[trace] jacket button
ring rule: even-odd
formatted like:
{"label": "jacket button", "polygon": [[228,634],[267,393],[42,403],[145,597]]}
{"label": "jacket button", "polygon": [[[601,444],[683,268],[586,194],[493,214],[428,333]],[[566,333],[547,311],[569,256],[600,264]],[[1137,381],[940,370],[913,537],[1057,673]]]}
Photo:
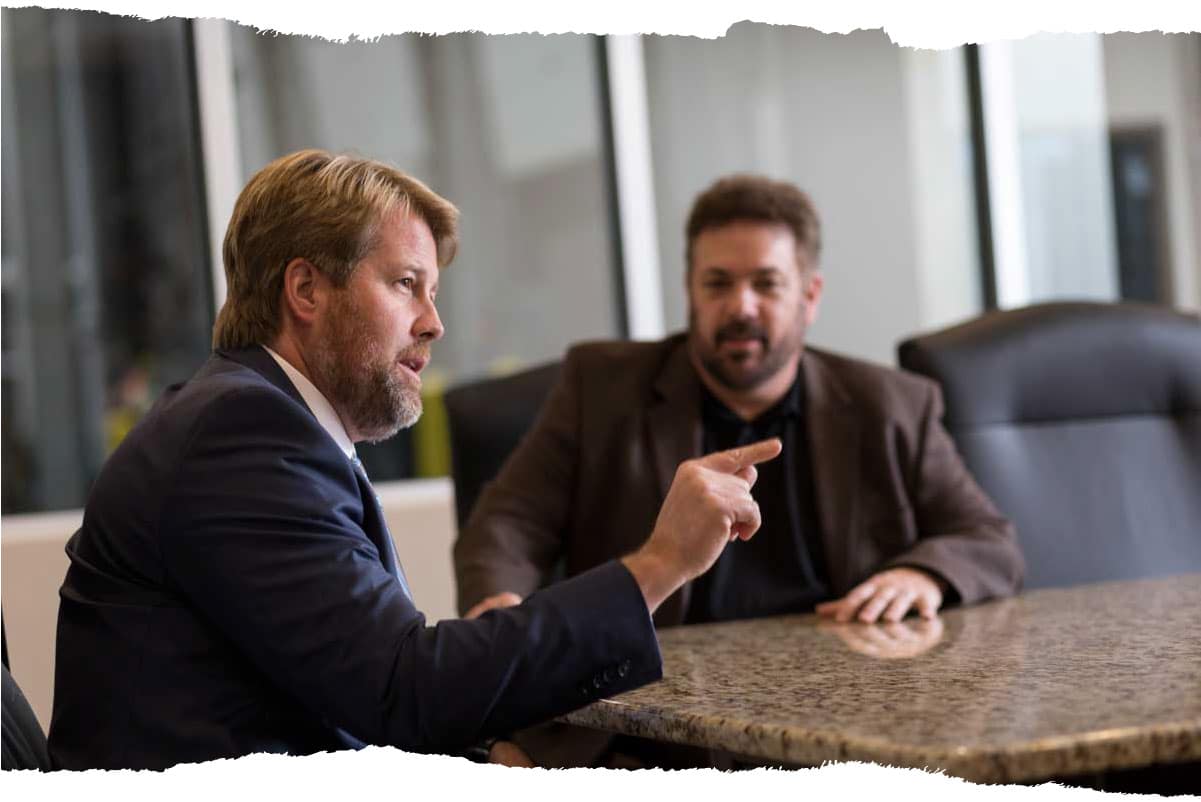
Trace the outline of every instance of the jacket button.
{"label": "jacket button", "polygon": [[592,684],[595,689],[600,690],[603,684],[602,678],[598,675],[593,677]]}
{"label": "jacket button", "polygon": [[579,692],[583,697],[587,698],[591,698],[591,690],[587,683],[581,683],[578,688]]}
{"label": "jacket button", "polygon": [[619,665],[617,669],[617,673],[618,677],[623,678],[627,675],[630,669],[631,665],[630,660],[625,660]]}
{"label": "jacket button", "polygon": [[602,678],[604,683],[608,684],[613,682],[614,678],[614,672],[613,668],[605,668],[602,674]]}

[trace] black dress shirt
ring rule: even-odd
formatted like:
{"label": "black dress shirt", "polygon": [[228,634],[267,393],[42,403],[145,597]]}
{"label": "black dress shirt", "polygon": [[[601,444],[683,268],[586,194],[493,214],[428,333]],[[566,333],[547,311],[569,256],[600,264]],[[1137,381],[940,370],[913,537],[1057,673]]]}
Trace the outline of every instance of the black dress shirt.
{"label": "black dress shirt", "polygon": [[732,541],[709,571],[694,582],[686,623],[728,620],[795,612],[811,612],[816,604],[829,597],[823,545],[815,507],[810,458],[806,434],[804,386],[800,376],[778,403],[754,420],[746,422],[703,387],[702,391],[703,453],[738,447],[771,437],[780,437],[784,449],[778,458],[758,465],[758,479],[751,492],[761,511],[762,527],[749,541]]}

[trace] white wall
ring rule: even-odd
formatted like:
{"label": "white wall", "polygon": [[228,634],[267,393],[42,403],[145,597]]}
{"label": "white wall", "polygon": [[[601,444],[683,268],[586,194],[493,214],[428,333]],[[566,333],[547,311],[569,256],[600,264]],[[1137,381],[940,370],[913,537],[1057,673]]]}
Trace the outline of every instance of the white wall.
{"label": "white wall", "polygon": [[[52,703],[55,634],[58,606],[58,592],[69,564],[63,547],[82,521],[81,510],[36,515],[6,516],[0,522],[0,565],[4,620],[12,672],[45,730],[49,726]],[[450,554],[455,534],[453,490],[449,478],[383,483],[377,486],[397,551],[415,599],[430,624],[455,616],[453,573]]]}

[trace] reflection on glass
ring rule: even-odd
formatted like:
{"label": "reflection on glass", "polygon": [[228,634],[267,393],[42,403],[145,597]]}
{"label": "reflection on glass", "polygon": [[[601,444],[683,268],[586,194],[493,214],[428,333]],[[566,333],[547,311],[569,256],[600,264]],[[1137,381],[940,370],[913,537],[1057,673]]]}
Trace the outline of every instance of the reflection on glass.
{"label": "reflection on glass", "polygon": [[621,336],[600,103],[598,52],[593,36],[389,36],[376,43],[337,44],[298,37],[257,35],[247,28],[233,29],[240,136],[246,177],[280,154],[306,146],[349,151],[390,162],[419,177],[462,209],[462,239],[457,260],[441,277],[439,307],[447,332],[426,372],[426,414],[412,433],[363,452],[373,478],[446,474],[450,464],[440,390],[447,385],[559,358],[573,340]]}
{"label": "reflection on glass", "polygon": [[3,10],[3,361],[3,513],[79,508],[101,463],[164,387],[194,372],[208,355],[212,315],[195,119],[190,99],[187,23],[178,19],[152,22],[79,11]]}
{"label": "reflection on glass", "polygon": [[1107,121],[1109,132],[1120,289],[1121,298],[1201,308],[1201,34],[1165,34],[1150,32],[1108,34],[1102,37]]}
{"label": "reflection on glass", "polygon": [[1201,256],[1198,199],[1201,195],[1201,162],[1189,155],[1201,147],[1201,36],[1149,34],[1040,35],[1013,42],[998,42],[981,45],[981,71],[997,259],[998,299],[1003,308],[1063,298],[1126,299],[1201,307]]}

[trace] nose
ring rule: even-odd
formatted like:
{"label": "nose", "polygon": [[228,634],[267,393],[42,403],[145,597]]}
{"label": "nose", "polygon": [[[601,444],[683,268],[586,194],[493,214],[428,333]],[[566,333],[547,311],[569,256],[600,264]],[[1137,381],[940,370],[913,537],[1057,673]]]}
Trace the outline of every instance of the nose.
{"label": "nose", "polygon": [[430,342],[440,339],[444,333],[444,328],[433,299],[428,297],[424,301],[422,311],[414,323],[414,336],[421,341]]}
{"label": "nose", "polygon": [[742,318],[753,318],[757,317],[759,299],[753,288],[749,283],[737,285],[728,298],[728,312],[731,317]]}

